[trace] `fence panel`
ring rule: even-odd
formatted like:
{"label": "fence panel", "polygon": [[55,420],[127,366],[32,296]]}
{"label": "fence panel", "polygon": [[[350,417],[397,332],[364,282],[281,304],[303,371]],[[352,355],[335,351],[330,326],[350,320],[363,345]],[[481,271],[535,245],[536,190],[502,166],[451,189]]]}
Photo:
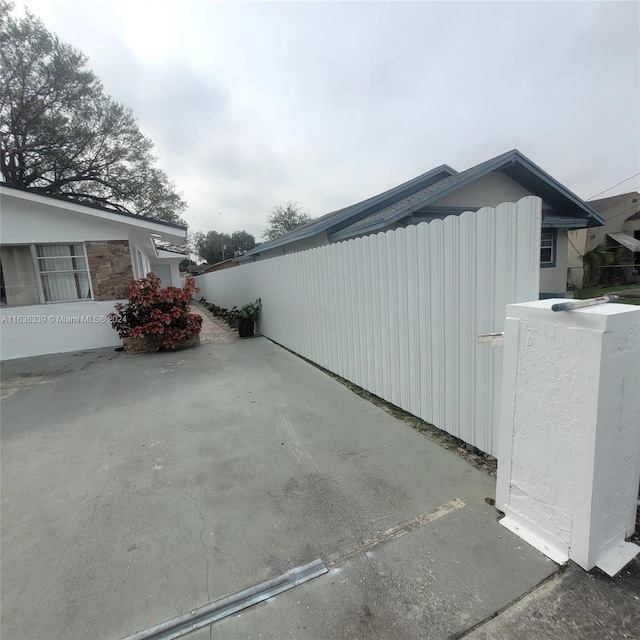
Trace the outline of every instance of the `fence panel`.
{"label": "fence panel", "polygon": [[227,308],[262,298],[263,311],[259,326],[263,335],[488,453],[496,455],[501,363],[501,350],[477,343],[477,335],[503,330],[506,304],[538,299],[541,201],[534,196],[522,200],[421,224],[197,276],[197,282],[206,300]]}

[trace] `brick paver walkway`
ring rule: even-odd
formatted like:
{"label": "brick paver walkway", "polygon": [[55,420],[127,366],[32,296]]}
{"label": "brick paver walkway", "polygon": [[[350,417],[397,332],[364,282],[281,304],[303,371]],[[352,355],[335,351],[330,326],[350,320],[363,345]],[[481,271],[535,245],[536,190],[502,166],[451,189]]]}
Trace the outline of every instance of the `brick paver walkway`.
{"label": "brick paver walkway", "polygon": [[200,334],[200,339],[201,343],[221,343],[239,340],[238,333],[221,320],[215,317],[198,302],[192,301],[190,306],[192,312],[202,316],[202,330]]}

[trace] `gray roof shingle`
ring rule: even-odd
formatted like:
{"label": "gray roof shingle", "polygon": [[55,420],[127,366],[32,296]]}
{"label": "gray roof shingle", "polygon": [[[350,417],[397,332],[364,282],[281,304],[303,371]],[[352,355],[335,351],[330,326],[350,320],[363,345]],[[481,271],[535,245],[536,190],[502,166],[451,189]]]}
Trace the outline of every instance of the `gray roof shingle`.
{"label": "gray roof shingle", "polygon": [[510,151],[505,153],[463,171],[447,177],[385,208],[378,211],[372,215],[341,230],[340,236],[356,235],[363,230],[378,226],[391,219],[398,214],[406,211],[408,215],[415,205],[424,206],[427,201],[441,197],[444,191],[466,182],[469,177],[484,173],[484,170],[509,158],[515,151]]}
{"label": "gray roof shingle", "polygon": [[439,181],[444,177],[456,174],[455,170],[446,165],[441,165],[419,176],[379,194],[352,205],[329,213],[319,217],[300,227],[274,240],[263,243],[245,254],[241,259],[246,259],[255,254],[327,231],[345,226],[367,215],[369,211],[374,211],[377,204],[384,206],[391,201],[401,199],[409,193],[414,193],[421,188]]}
{"label": "gray roof shingle", "polygon": [[327,214],[273,241],[260,245],[243,256],[248,257],[325,231],[332,242],[378,231],[410,216],[412,212],[427,206],[454,191],[493,171],[501,170],[550,203],[559,203],[567,216],[589,220],[589,226],[604,224],[602,218],[586,203],[546,173],[517,150],[513,149],[458,173],[445,164],[383,193],[356,204]]}

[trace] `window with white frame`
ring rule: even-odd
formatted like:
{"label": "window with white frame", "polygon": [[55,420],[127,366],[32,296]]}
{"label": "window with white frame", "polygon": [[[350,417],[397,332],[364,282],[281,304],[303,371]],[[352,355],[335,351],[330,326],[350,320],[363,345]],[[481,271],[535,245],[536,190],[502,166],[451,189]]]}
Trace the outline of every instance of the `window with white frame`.
{"label": "window with white frame", "polygon": [[84,246],[81,242],[71,244],[53,244],[6,246],[0,247],[0,258],[2,277],[2,289],[0,302],[1,306],[23,306],[41,303],[66,302],[91,299],[91,286]]}
{"label": "window with white frame", "polygon": [[540,262],[541,266],[555,266],[555,240],[556,236],[554,230],[547,230],[543,229],[541,235],[540,258]]}
{"label": "window with white frame", "polygon": [[91,291],[86,258],[83,244],[71,244],[67,245],[36,245],[38,269],[40,275],[45,302],[59,302],[91,299]]}

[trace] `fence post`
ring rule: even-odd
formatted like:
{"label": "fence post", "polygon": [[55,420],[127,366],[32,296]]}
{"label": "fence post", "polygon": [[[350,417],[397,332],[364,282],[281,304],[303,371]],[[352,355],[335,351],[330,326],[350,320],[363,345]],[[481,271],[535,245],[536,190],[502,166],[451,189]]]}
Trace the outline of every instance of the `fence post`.
{"label": "fence post", "polygon": [[508,305],[505,335],[496,506],[506,514],[500,523],[557,562],[572,560],[587,570],[596,566],[613,576],[640,551],[640,547],[624,541],[634,531],[640,476],[640,306],[607,304],[567,312],[552,312],[551,306],[557,299]]}

